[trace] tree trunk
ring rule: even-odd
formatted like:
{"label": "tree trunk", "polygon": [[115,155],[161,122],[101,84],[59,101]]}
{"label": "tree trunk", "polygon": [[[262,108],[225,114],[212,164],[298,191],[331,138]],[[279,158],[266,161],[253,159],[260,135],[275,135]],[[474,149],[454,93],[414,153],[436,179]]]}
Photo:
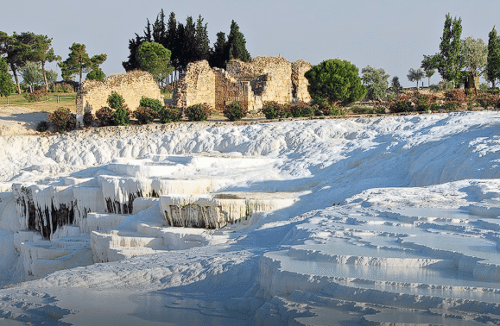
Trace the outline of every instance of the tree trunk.
{"label": "tree trunk", "polygon": [[47,79],[46,75],[45,66],[45,61],[41,61],[41,64],[43,75],[45,85],[45,89],[47,93],[49,91]]}
{"label": "tree trunk", "polygon": [[13,73],[16,83],[17,87],[17,90],[18,94],[21,94],[21,92],[19,80],[17,74],[17,70],[14,64],[11,64],[11,69]]}

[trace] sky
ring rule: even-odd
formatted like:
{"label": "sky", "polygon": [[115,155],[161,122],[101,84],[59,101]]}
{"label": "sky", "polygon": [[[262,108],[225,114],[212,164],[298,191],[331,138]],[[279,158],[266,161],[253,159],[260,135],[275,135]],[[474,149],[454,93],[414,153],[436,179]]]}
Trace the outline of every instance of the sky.
{"label": "sky", "polygon": [[[245,37],[247,48],[252,57],[280,55],[291,62],[302,59],[314,65],[326,59],[339,58],[355,64],[360,70],[368,65],[377,68],[383,68],[391,77],[398,76],[403,87],[415,86],[406,77],[409,69],[419,67],[424,54],[428,55],[438,52],[446,14],[462,18],[462,38],[470,36],[488,41],[488,34],[496,24],[500,25],[500,0],[423,0],[417,1],[395,0],[309,0],[255,0],[251,1],[229,0],[185,0],[181,1],[159,0],[132,1],[126,0],[92,0],[82,1],[52,0],[38,1],[17,0],[4,2],[0,11],[0,30],[9,34],[29,31],[51,37],[55,52],[65,60],[68,56],[70,47],[74,42],[85,44],[90,56],[102,53],[107,54],[107,60],[101,67],[106,75],[124,72],[122,65],[129,55],[128,42],[137,33],[142,36],[148,19],[153,23],[162,8],[167,15],[173,11],[178,21],[184,23],[189,15],[196,19],[200,14],[207,24],[211,46],[216,40],[216,34],[220,31],[228,34],[232,19],[236,21]],[[437,73],[431,78],[431,83],[438,83],[441,79]],[[48,67],[54,69],[60,74],[60,69],[54,64]]]}

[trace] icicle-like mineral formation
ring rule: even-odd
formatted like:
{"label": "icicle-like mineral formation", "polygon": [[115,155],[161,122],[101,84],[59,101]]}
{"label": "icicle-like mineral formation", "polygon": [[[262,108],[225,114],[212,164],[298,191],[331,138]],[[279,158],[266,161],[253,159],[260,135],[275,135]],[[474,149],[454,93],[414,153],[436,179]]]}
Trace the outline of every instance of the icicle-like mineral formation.
{"label": "icicle-like mineral formation", "polygon": [[289,206],[294,203],[292,199],[270,199],[266,200],[258,199],[226,198],[218,198],[217,196],[205,195],[171,195],[169,196],[161,196],[159,201],[161,209],[170,226],[181,227],[189,227],[215,229],[224,227],[225,225],[234,223],[249,218],[254,212],[261,211],[270,211]]}

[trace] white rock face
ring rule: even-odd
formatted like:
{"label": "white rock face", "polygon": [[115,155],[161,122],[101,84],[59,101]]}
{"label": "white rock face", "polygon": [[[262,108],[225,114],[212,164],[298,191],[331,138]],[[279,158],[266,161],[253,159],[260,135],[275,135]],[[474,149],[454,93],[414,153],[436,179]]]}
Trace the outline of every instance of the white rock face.
{"label": "white rock face", "polygon": [[293,204],[293,200],[289,199],[269,199],[265,200],[259,199],[244,199],[234,198],[226,199],[203,195],[196,196],[192,195],[173,195],[169,196],[160,196],[160,207],[170,225],[177,227],[193,227],[200,228],[217,229],[233,223],[248,219],[253,213],[257,212],[270,211],[289,206]]}
{"label": "white rock face", "polygon": [[[102,129],[99,134],[86,130],[60,136],[0,139],[0,286],[12,285],[0,290],[0,320],[6,316],[18,322],[36,324],[40,321],[97,324],[107,319],[115,323],[155,324],[168,314],[169,322],[223,325],[255,324],[284,325],[413,323],[455,325],[479,325],[500,324],[500,222],[498,211],[500,204],[500,136],[500,112],[460,112],[451,114],[429,114],[413,116],[301,121],[233,126],[218,123],[190,123]],[[207,225],[213,229],[174,227],[168,225]],[[69,224],[59,225],[65,215],[74,219]],[[64,215],[71,206],[73,214]]]}

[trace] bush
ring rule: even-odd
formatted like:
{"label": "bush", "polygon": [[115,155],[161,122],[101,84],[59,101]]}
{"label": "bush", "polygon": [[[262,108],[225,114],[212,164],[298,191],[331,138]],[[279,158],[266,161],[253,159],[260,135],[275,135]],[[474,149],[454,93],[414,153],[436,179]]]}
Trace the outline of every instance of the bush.
{"label": "bush", "polygon": [[290,107],[285,105],[280,104],[274,101],[267,101],[269,102],[264,102],[263,107],[260,111],[265,115],[266,119],[286,118],[291,116]]}
{"label": "bush", "polygon": [[36,130],[39,132],[43,132],[47,131],[49,127],[49,123],[46,121],[40,121],[37,125]]}
{"label": "bush", "polygon": [[437,84],[430,85],[429,88],[434,91],[448,91],[454,89],[454,83],[451,81],[442,81],[438,83],[440,84],[435,85]]}
{"label": "bush", "polygon": [[407,94],[401,94],[390,102],[389,105],[389,111],[392,113],[409,112],[414,110],[412,101],[409,95]]}
{"label": "bush", "polygon": [[240,120],[247,115],[248,110],[241,103],[237,101],[234,101],[227,105],[223,111],[223,115],[231,121],[235,121]]}
{"label": "bush", "polygon": [[69,93],[74,92],[74,87],[67,83],[63,82],[61,83],[57,83],[52,86],[51,91],[54,92],[60,92]]}
{"label": "bush", "polygon": [[74,129],[76,124],[76,120],[73,118],[72,120],[71,112],[69,108],[60,107],[52,113],[50,115],[48,119],[51,123],[55,125],[55,126],[58,131],[63,132],[69,130]]}
{"label": "bush", "polygon": [[356,114],[373,114],[375,109],[367,107],[353,106],[352,108],[351,106],[351,111]]}
{"label": "bush", "polygon": [[115,109],[115,110],[124,108],[126,106],[125,103],[124,99],[122,96],[115,92],[114,92],[108,97],[107,102],[110,108]]}
{"label": "bush", "polygon": [[207,120],[209,115],[210,115],[210,107],[208,104],[204,103],[202,104],[196,104],[189,107],[185,109],[185,114],[189,121],[203,121]]}
{"label": "bush", "polygon": [[182,117],[182,112],[179,110],[175,108],[164,107],[159,110],[158,114],[159,118],[162,123],[168,123],[178,121],[180,121]]}
{"label": "bush", "polygon": [[315,115],[316,111],[315,107],[312,106],[307,103],[303,102],[299,102],[290,106],[290,112],[291,116],[296,117],[311,117]]}
{"label": "bush", "polygon": [[39,89],[29,93],[24,93],[24,95],[23,95],[28,102],[37,102],[41,101],[42,98],[48,96],[49,94],[43,89]]}
{"label": "bush", "polygon": [[418,111],[427,111],[431,110],[432,105],[437,99],[435,95],[419,94],[417,92],[416,97],[415,110]]}
{"label": "bush", "polygon": [[139,124],[149,124],[153,122],[153,121],[157,116],[157,112],[154,110],[148,107],[140,107],[135,111],[133,112],[133,116],[137,119]]}
{"label": "bush", "polygon": [[160,87],[161,94],[172,94],[174,90],[174,86],[170,84],[168,84],[162,87]]}
{"label": "bush", "polygon": [[86,127],[88,127],[92,125],[94,119],[94,115],[89,111],[86,111],[83,116],[83,122]]}
{"label": "bush", "polygon": [[353,103],[362,98],[366,95],[366,87],[361,82],[359,75],[359,71],[357,67],[349,62],[344,60],[335,59],[331,59],[322,62],[318,65],[313,67],[304,74],[309,83],[308,89],[311,96],[317,102],[325,101],[331,104],[341,104],[345,106]]}
{"label": "bush", "polygon": [[113,120],[114,110],[108,107],[103,107],[97,111],[96,112],[96,117],[99,122],[101,126],[108,126],[113,124]]}
{"label": "bush", "polygon": [[451,111],[455,111],[461,108],[461,104],[459,102],[455,101],[451,101],[446,103],[445,102],[444,109]]}
{"label": "bush", "polygon": [[130,124],[130,120],[129,115],[130,117],[130,112],[127,107],[123,108],[119,108],[114,111],[112,118],[113,124],[117,126],[123,126],[128,125]]}
{"label": "bush", "polygon": [[146,107],[158,112],[163,108],[163,106],[160,100],[156,99],[142,97],[140,101],[140,107]]}
{"label": "bush", "polygon": [[331,106],[327,105],[325,106],[321,106],[317,104],[316,103],[313,107],[315,108],[315,115],[318,116],[329,116],[344,115],[346,114],[346,110],[337,106]]}
{"label": "bush", "polygon": [[479,105],[485,109],[491,108],[495,108],[500,106],[500,95],[498,94],[493,94],[489,92],[480,92],[477,96],[476,101]]}

